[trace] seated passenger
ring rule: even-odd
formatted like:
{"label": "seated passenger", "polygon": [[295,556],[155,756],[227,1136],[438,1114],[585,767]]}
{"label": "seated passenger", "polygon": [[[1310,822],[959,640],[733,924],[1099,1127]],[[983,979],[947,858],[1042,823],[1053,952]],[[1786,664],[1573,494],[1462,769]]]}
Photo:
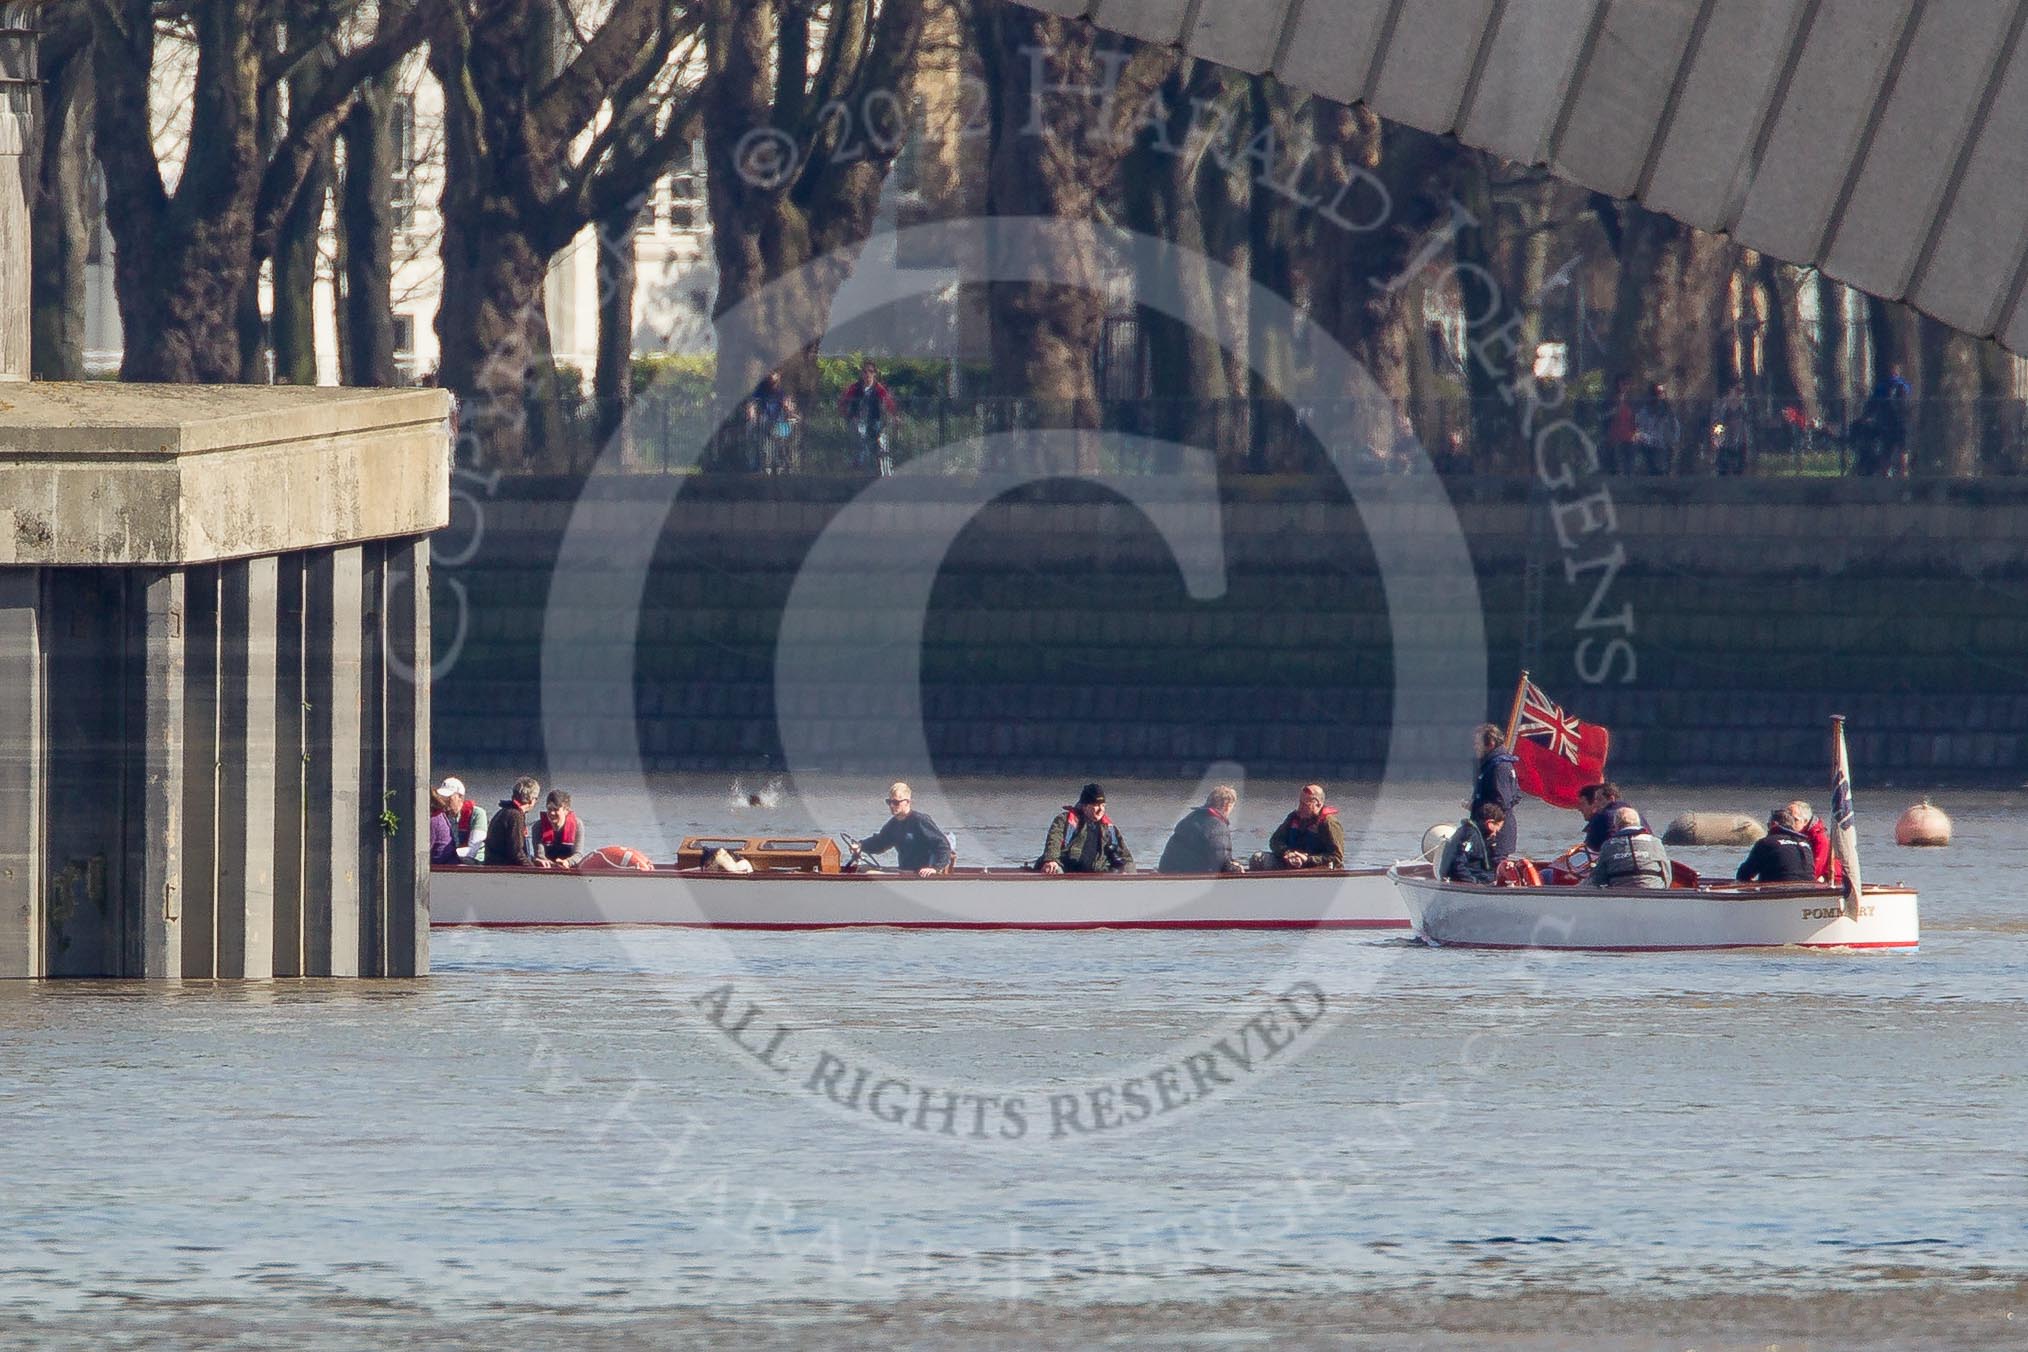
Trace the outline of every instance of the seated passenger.
{"label": "seated passenger", "polygon": [[892,850],[896,852],[899,867],[923,877],[933,876],[949,868],[954,857],[950,840],[928,815],[912,810],[912,790],[905,782],[895,782],[889,786],[885,800],[892,816],[877,832],[853,845],[851,853],[856,861],[862,854],[877,854]]}
{"label": "seated passenger", "polygon": [[1670,887],[1672,878],[1671,863],[1661,840],[1644,826],[1639,813],[1630,807],[1620,806],[1611,817],[1612,833],[1605,838],[1588,880],[1591,885],[1601,887],[1630,887],[1664,889]]}
{"label": "seated passenger", "polygon": [[1439,861],[1438,873],[1441,880],[1491,885],[1496,882],[1501,858],[1498,843],[1506,812],[1498,802],[1488,800],[1479,805],[1476,815],[1464,818],[1446,843]]}
{"label": "seated passenger", "polygon": [[580,820],[571,809],[571,799],[569,793],[553,789],[548,795],[544,811],[531,826],[534,860],[541,867],[570,867],[582,844],[582,830]]}
{"label": "seated passenger", "polygon": [[458,865],[461,861],[457,851],[453,825],[444,796],[439,789],[431,792],[430,837],[430,862],[433,867]]}
{"label": "seated passenger", "polygon": [[1815,814],[1811,805],[1805,800],[1795,800],[1786,805],[1797,824],[1797,829],[1811,842],[1815,880],[1840,885],[1844,882],[1844,866],[1835,856],[1829,830],[1823,819]]}
{"label": "seated passenger", "polygon": [[[1580,810],[1587,816],[1587,823],[1584,836],[1584,847],[1594,855],[1599,852],[1608,836],[1613,833],[1612,818],[1616,810],[1627,805],[1622,798],[1620,788],[1610,781],[1585,786],[1579,792]],[[1644,817],[1639,817],[1642,830],[1650,830]]]}
{"label": "seated passenger", "polygon": [[1085,784],[1076,805],[1067,805],[1051,824],[1037,868],[1046,874],[1110,872],[1132,872],[1135,865],[1118,829],[1105,814],[1105,796],[1100,784]]}
{"label": "seated passenger", "polygon": [[1178,822],[1161,855],[1157,870],[1163,873],[1202,874],[1245,871],[1245,865],[1233,858],[1230,818],[1237,801],[1236,791],[1226,784],[1211,789],[1203,806],[1192,809]]}
{"label": "seated passenger", "polygon": [[1802,829],[1791,804],[1776,809],[1769,819],[1767,835],[1755,844],[1735,875],[1738,881],[1789,882],[1811,883],[1817,877],[1812,841]]}
{"label": "seated passenger", "polygon": [[1338,817],[1338,809],[1325,803],[1325,787],[1315,783],[1302,786],[1296,809],[1289,814],[1271,836],[1265,857],[1256,857],[1256,867],[1290,869],[1343,867],[1345,850],[1343,829]]}
{"label": "seated passenger", "polygon": [[531,776],[523,776],[515,781],[509,798],[500,802],[488,825],[484,847],[486,863],[496,867],[533,867],[538,860],[530,853],[527,814],[541,792],[539,782]]}
{"label": "seated passenger", "polygon": [[463,780],[449,775],[433,791],[444,801],[451,823],[454,845],[460,861],[477,864],[486,862],[486,843],[488,831],[488,815],[475,801],[468,797]]}

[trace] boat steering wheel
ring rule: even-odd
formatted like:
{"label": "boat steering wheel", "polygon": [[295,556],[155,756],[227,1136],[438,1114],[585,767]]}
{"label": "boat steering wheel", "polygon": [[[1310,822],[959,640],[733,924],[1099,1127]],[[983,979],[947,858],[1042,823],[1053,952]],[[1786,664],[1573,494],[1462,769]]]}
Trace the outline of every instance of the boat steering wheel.
{"label": "boat steering wheel", "polygon": [[872,857],[862,851],[860,841],[852,836],[840,834],[850,850],[850,856],[841,868],[841,872],[852,873],[871,873],[880,871],[880,866]]}

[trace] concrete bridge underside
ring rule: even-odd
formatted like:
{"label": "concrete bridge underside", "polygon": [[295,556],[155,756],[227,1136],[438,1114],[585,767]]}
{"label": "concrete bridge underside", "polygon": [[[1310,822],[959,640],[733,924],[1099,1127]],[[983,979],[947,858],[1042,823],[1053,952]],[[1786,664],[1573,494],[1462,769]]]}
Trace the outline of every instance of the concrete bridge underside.
{"label": "concrete bridge underside", "polygon": [[1025,0],[1034,7],[1149,40],[1345,102],[1363,102],[1380,114],[1645,206],[1784,261],[1813,265],[1855,289],[1913,305],[1952,326],[2028,354],[2028,60],[2021,55],[2028,0]]}

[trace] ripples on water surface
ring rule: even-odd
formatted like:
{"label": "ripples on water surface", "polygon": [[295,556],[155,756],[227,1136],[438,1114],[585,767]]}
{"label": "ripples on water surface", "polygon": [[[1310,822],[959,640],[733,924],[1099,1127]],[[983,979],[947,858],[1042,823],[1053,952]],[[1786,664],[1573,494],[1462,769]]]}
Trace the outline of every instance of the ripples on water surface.
{"label": "ripples on water surface", "polygon": [[[1951,801],[1959,840],[1942,853],[1894,850],[1887,791],[1869,795],[1868,876],[1922,888],[1925,938],[1920,954],[1554,955],[1438,953],[1390,936],[1187,933],[437,933],[430,982],[163,988],[100,984],[1,985],[0,1180],[9,1210],[0,1247],[0,1310],[112,1331],[116,1313],[208,1301],[383,1309],[410,1321],[520,1309],[615,1323],[674,1306],[889,1302],[934,1311],[985,1300],[1032,1308],[1166,1302],[1326,1301],[1399,1292],[1529,1299],[1539,1290],[1635,1295],[1843,1288],[1914,1277],[1952,1286],[2019,1277],[2028,1266],[2021,1060],[2028,926],[2012,795]],[[1339,1019],[1198,1111],[1177,1111],[1153,1130],[1048,1140],[1051,1090],[1086,1091],[1210,1043],[1269,1002],[1285,967],[1307,954]],[[805,1085],[817,1044],[925,1087],[1023,1093],[1029,1132],[1012,1145],[955,1138],[826,1109]],[[954,784],[925,808],[958,825],[968,861],[1031,851],[1062,786]],[[601,840],[728,826],[723,784],[662,784],[671,813],[659,824],[574,784]],[[703,1022],[693,999],[723,983],[763,1006],[751,1041],[785,1021],[777,1076]],[[1148,862],[1190,785],[1109,785],[1113,809]],[[1426,792],[1356,820],[1360,856],[1378,862],[1452,808]],[[1641,794],[1655,821],[1687,806],[1765,808],[1766,790]],[[1249,848],[1285,810],[1294,786],[1274,785],[1243,802],[1238,834]],[[739,821],[754,833],[808,828],[808,801],[790,796]],[[1523,837],[1538,846],[1575,818],[1536,807]],[[851,827],[878,824],[877,786],[854,786]],[[1700,867],[1730,867],[1737,851],[1690,851]]]}

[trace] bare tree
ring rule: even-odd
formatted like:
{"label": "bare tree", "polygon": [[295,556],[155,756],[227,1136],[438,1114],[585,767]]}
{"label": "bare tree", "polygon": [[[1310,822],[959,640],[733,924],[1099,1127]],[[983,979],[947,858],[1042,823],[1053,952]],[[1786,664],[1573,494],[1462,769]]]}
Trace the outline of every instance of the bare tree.
{"label": "bare tree", "polygon": [[[927,8],[924,0],[837,0],[815,5],[795,0],[706,0],[708,65],[702,105],[709,209],[718,282],[714,319],[765,296],[742,327],[761,348],[778,346],[784,335],[819,336],[827,326],[830,306],[872,228],[883,184],[907,134],[910,91]],[[721,400],[731,401],[752,387],[767,363],[742,337],[721,327],[717,378]],[[790,390],[807,401],[814,388],[814,353],[804,352],[781,368]]]}
{"label": "bare tree", "polygon": [[[1099,38],[1093,27],[999,0],[973,0],[973,35],[991,98],[987,211],[995,217],[1044,217],[1075,222],[1099,219],[1102,195],[1110,188],[1153,94],[1174,69],[1178,57],[1167,48]],[[1074,427],[1098,427],[1100,418],[1095,362],[1107,310],[1096,258],[1066,243],[1035,241],[1035,255],[1020,260],[1034,280],[993,282],[987,290],[997,391],[1037,401],[1050,420]]]}
{"label": "bare tree", "polygon": [[[203,5],[161,6],[151,0],[99,0],[91,6],[99,96],[96,111],[97,151],[106,175],[107,217],[116,241],[116,285],[125,341],[122,375],[132,379],[231,381],[243,374],[240,312],[309,168],[330,142],[360,83],[385,69],[420,38],[420,12],[381,7],[369,36],[355,36],[371,6],[360,0],[331,5],[324,23],[306,21],[304,9],[281,0],[213,0]],[[157,66],[158,21],[182,24],[196,52],[196,76],[191,98],[192,134],[173,193],[167,186],[151,128],[149,97]],[[263,95],[312,59],[332,58],[309,105],[292,112],[286,132],[266,141]],[[267,45],[262,38],[281,32],[287,41]]]}
{"label": "bare tree", "polygon": [[527,392],[551,386],[555,375],[541,290],[551,259],[586,227],[641,197],[682,146],[687,104],[694,95],[684,76],[697,16],[677,0],[616,0],[578,12],[551,0],[443,0],[428,60],[445,93],[446,176],[442,199],[443,299],[437,322],[442,354],[441,380],[463,400],[464,423],[484,460],[505,467],[526,466],[546,437],[530,445]]}
{"label": "bare tree", "polygon": [[85,376],[86,276],[96,216],[92,199],[93,154],[91,128],[95,95],[90,21],[80,0],[68,0],[41,9],[42,33],[39,58],[44,91],[32,202],[31,369],[35,379],[78,380]]}

